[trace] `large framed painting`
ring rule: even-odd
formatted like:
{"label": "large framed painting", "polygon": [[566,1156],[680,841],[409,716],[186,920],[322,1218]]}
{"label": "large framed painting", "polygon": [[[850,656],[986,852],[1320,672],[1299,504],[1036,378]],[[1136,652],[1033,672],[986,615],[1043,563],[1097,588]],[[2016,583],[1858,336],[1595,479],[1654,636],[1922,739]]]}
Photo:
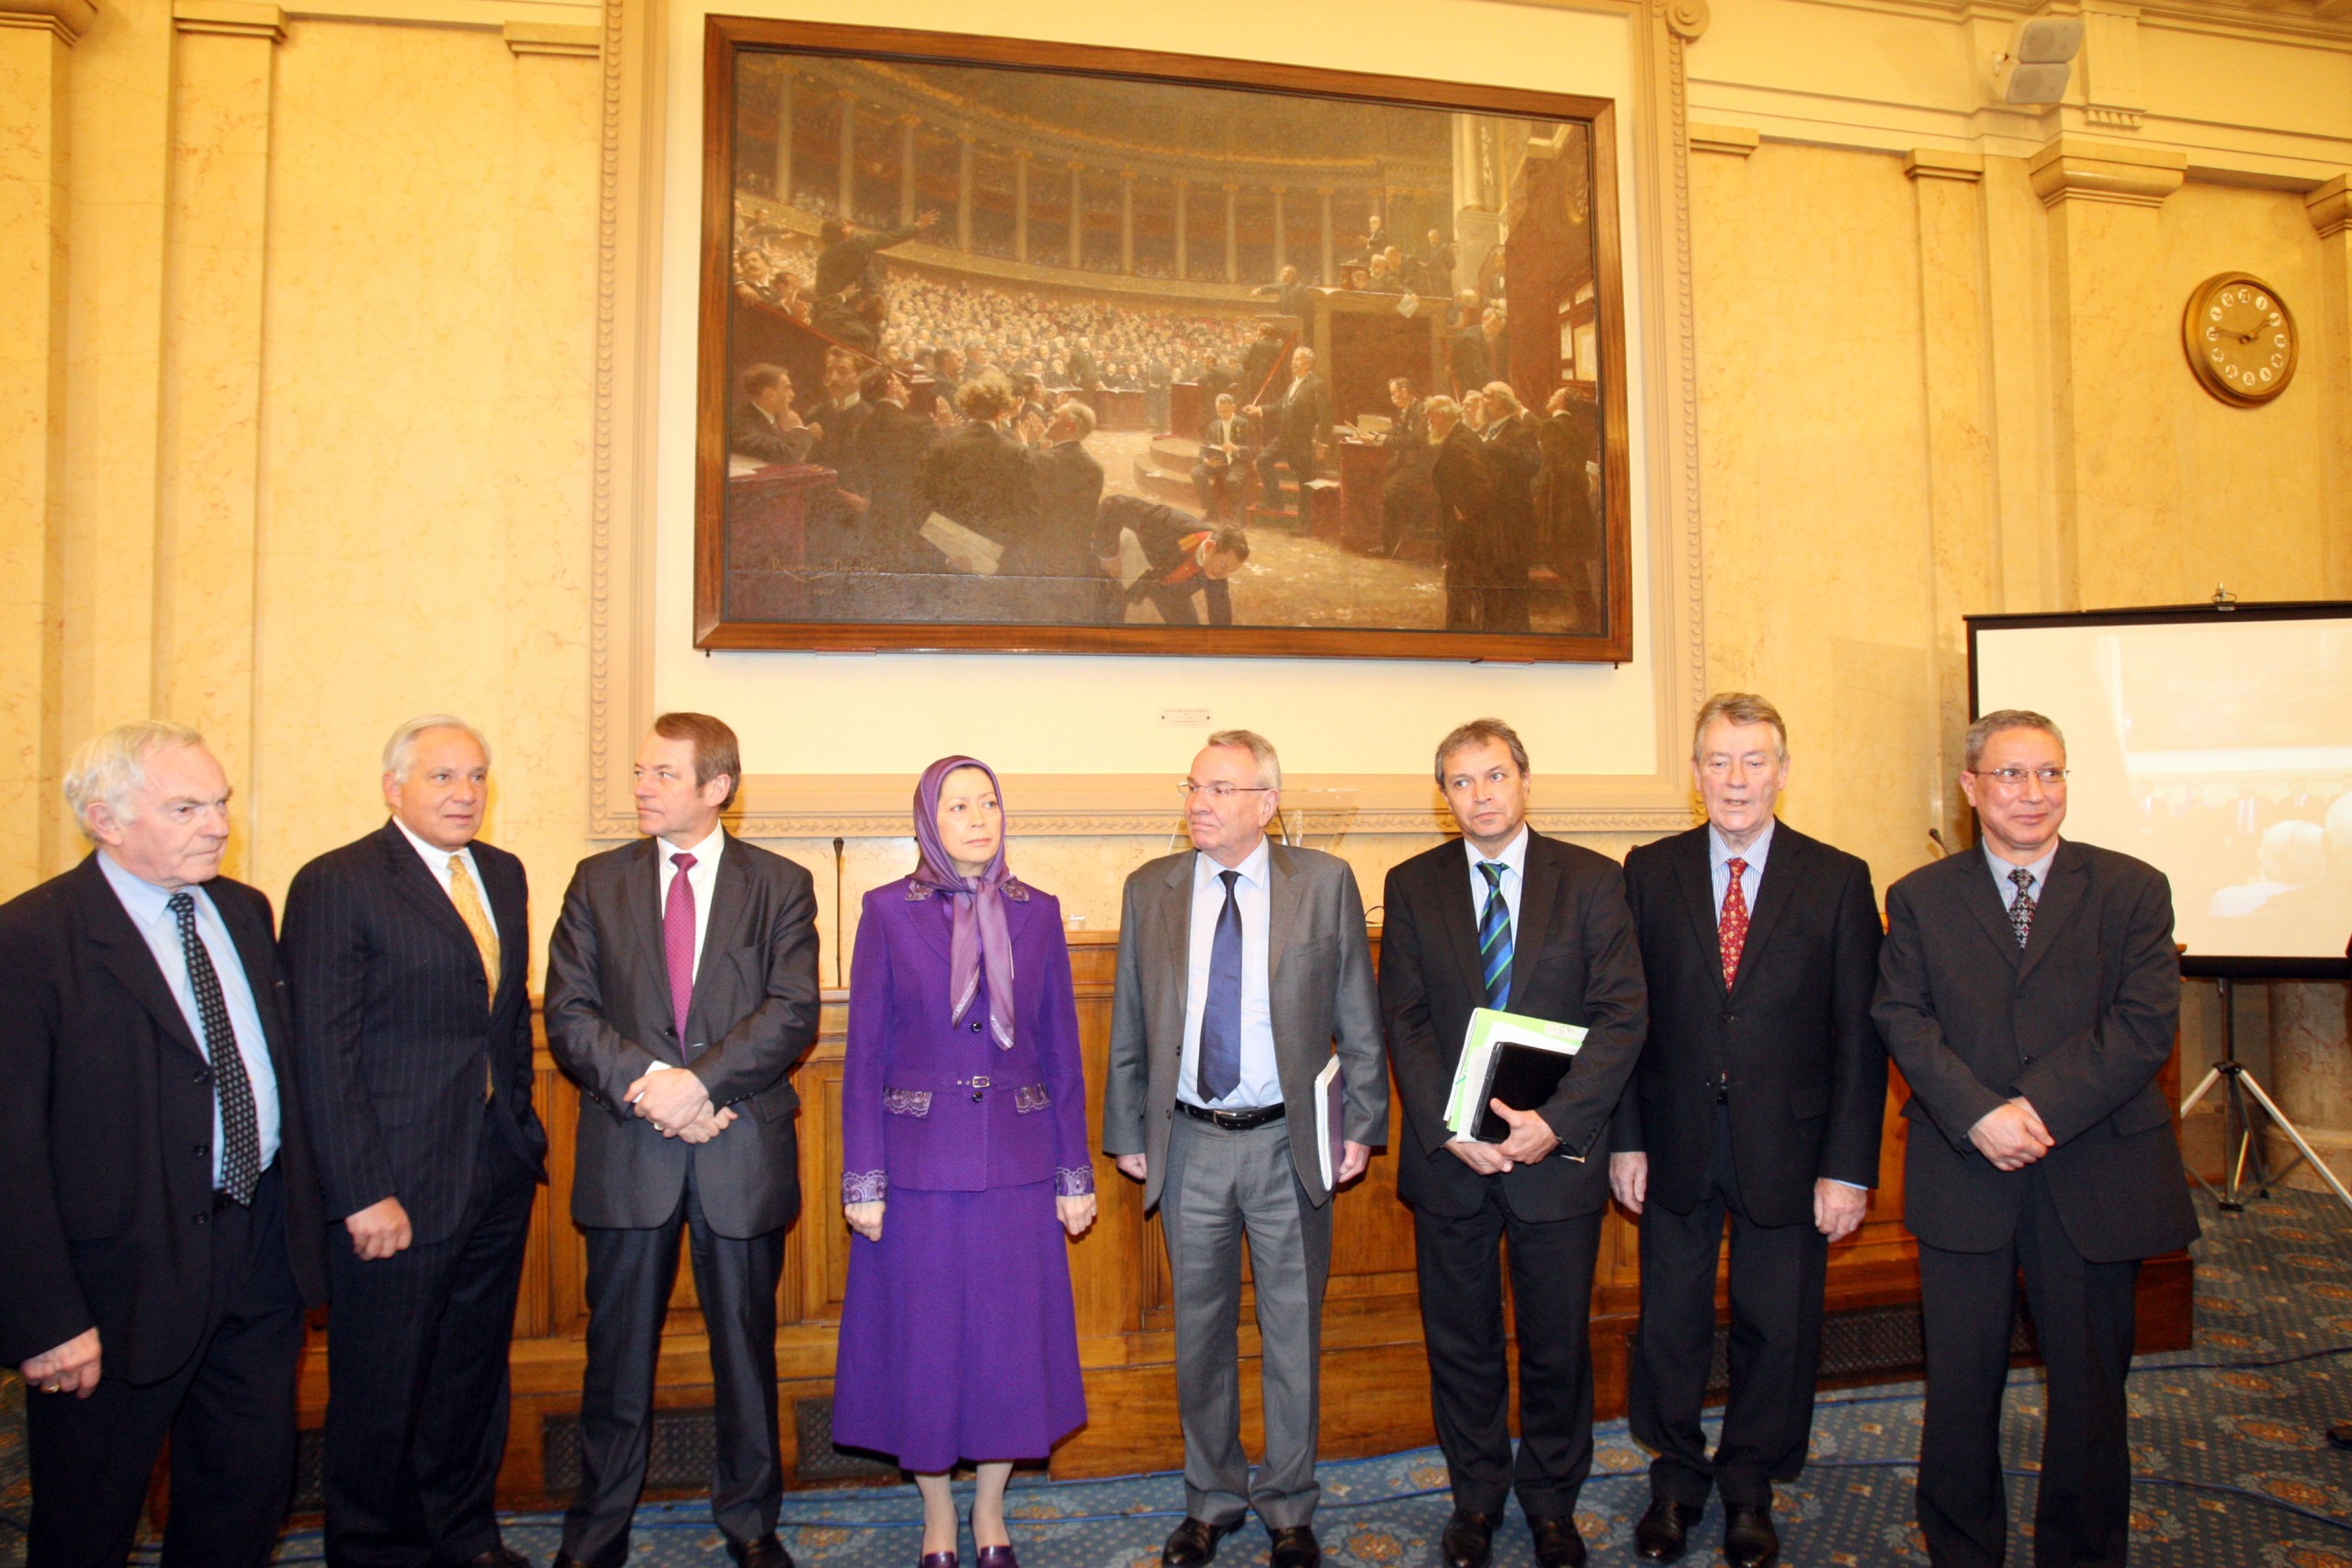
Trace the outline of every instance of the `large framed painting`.
{"label": "large framed painting", "polygon": [[1601,99],[1175,55],[932,33],[714,17],[707,20],[695,525],[695,644],[702,649],[928,649],[1622,662],[1633,649],[1623,288],[1620,276],[1615,105]]}

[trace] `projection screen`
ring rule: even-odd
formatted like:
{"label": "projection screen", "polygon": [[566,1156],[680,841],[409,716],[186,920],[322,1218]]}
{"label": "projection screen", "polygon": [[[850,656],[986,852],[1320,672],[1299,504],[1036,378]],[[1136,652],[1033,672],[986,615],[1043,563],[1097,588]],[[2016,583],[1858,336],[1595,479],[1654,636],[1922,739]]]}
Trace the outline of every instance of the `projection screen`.
{"label": "projection screen", "polygon": [[2098,612],[2072,615],[1968,617],[1973,713],[2016,707],[2045,713],[2065,734],[2071,773],[2065,836],[2132,853],[2169,876],[2187,973],[2342,976],[2352,922],[2352,604],[2312,603]]}

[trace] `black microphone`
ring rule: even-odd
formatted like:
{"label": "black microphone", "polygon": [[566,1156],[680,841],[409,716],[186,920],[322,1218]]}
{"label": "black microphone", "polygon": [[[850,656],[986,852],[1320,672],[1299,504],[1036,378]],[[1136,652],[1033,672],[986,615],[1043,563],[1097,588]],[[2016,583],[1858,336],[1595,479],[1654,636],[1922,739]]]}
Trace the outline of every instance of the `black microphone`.
{"label": "black microphone", "polygon": [[1939,828],[1929,827],[1927,837],[1938,847],[1939,858],[1950,855],[1951,851],[1943,840]]}

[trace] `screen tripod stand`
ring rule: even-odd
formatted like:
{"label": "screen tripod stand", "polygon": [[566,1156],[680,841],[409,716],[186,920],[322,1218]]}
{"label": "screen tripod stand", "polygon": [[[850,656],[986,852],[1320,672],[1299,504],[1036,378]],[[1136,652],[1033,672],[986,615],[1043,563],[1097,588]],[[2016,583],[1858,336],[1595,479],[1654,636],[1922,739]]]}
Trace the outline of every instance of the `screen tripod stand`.
{"label": "screen tripod stand", "polygon": [[2249,1167],[2253,1177],[2251,1186],[2258,1197],[2267,1198],[2272,1185],[2284,1178],[2293,1162],[2273,1172],[2250,1117],[2249,1096],[2348,1208],[2352,1208],[2352,1195],[2234,1054],[2233,984],[2228,976],[2216,978],[2221,1008],[2223,1054],[2181,1103],[2180,1113],[2184,1119],[2217,1084],[2222,1089],[2224,1180],[2220,1189],[2195,1173],[2196,1179],[2213,1196],[2223,1213],[2238,1213],[2244,1209]]}

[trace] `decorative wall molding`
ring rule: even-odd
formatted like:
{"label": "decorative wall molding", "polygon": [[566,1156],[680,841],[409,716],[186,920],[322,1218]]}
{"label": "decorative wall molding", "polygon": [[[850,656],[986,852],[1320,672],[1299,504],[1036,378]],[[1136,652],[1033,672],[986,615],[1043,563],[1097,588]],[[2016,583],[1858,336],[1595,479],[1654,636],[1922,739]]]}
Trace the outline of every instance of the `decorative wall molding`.
{"label": "decorative wall molding", "polygon": [[2305,205],[2312,222],[2322,238],[2332,239],[2343,234],[2352,223],[2352,174],[2341,174],[2308,194],[2305,198]]}
{"label": "decorative wall molding", "polygon": [[92,0],[6,0],[5,6],[0,6],[0,28],[20,28],[49,31],[70,46],[78,40],[97,17],[97,8]]}
{"label": "decorative wall molding", "polygon": [[1752,128],[1692,122],[1689,128],[1689,139],[1691,151],[1727,154],[1743,158],[1752,155],[1761,142],[1760,133]]}
{"label": "decorative wall molding", "polygon": [[603,33],[599,27],[510,21],[503,25],[503,37],[511,52],[517,56],[538,55],[594,58],[602,52]]}
{"label": "decorative wall molding", "polygon": [[1939,179],[1968,183],[1982,182],[1985,160],[1979,154],[1952,152],[1932,149],[1912,149],[1905,156],[1905,168],[1906,176],[1914,180]]}
{"label": "decorative wall molding", "polygon": [[511,24],[586,28],[601,33],[602,8],[596,0],[296,0],[284,7],[288,18],[370,22],[501,32]]}
{"label": "decorative wall molding", "polygon": [[[1644,606],[1652,666],[1652,770],[1640,775],[1546,774],[1532,822],[1552,832],[1658,834],[1691,825],[1683,726],[1708,689],[1701,548],[1700,461],[1686,49],[1708,26],[1706,0],[1541,0],[1577,9],[1607,9],[1633,22],[1634,101],[1622,107],[1635,173],[1627,205],[1641,238],[1644,415],[1650,593]],[[604,70],[592,497],[589,660],[590,836],[603,840],[637,836],[628,777],[635,747],[655,713],[652,682],[656,409],[667,0],[603,0]],[[911,778],[750,774],[742,782],[737,832],[769,839],[905,837]],[[1125,775],[1031,776],[1020,784],[1023,834],[1160,836],[1176,829],[1178,812],[1159,798],[1173,780],[1149,779],[1148,802]],[[1311,783],[1352,797],[1337,814],[1348,832],[1430,835],[1447,822],[1426,773],[1325,776]],[[1316,835],[1327,832],[1325,812],[1297,798],[1310,779],[1293,780],[1293,809],[1306,809]]]}
{"label": "decorative wall molding", "polygon": [[176,32],[264,39],[275,44],[285,40],[284,16],[281,6],[260,0],[175,0],[172,15]]}
{"label": "decorative wall molding", "polygon": [[2188,160],[2182,152],[2064,135],[2051,141],[2028,162],[2032,187],[2047,208],[2071,199],[2153,208],[2158,207],[2185,182]]}

